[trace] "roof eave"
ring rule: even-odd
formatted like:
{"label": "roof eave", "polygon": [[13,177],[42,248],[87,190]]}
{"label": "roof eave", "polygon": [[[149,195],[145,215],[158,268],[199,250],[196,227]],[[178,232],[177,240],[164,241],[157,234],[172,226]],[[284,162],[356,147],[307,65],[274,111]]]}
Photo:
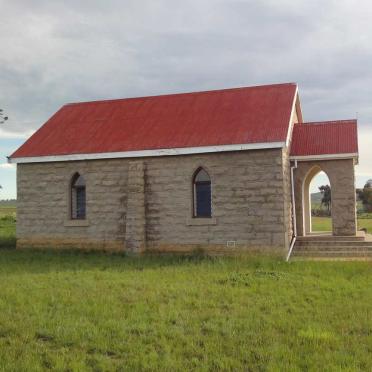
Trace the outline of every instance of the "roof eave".
{"label": "roof eave", "polygon": [[167,149],[145,150],[133,151],[113,152],[78,154],[56,155],[39,156],[19,157],[8,157],[8,163],[34,163],[53,162],[70,161],[93,160],[123,158],[139,158],[146,157],[169,156],[224,152],[270,149],[276,149],[285,147],[285,142],[264,142],[262,143],[238,144],[207,146],[196,147],[174,148]]}
{"label": "roof eave", "polygon": [[336,154],[328,154],[308,155],[293,155],[289,156],[290,160],[305,161],[330,160],[334,160],[351,159],[356,159],[357,163],[359,158],[359,153],[338,153]]}

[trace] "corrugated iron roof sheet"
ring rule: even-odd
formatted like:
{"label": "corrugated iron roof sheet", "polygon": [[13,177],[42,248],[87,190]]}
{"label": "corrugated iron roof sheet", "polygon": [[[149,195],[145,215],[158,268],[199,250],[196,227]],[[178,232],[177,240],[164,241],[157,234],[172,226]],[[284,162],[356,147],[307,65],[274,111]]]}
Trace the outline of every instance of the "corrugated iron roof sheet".
{"label": "corrugated iron roof sheet", "polygon": [[316,122],[296,124],[293,129],[291,148],[290,155],[295,156],[325,155],[330,154],[351,154],[358,153],[357,122],[356,120],[343,120],[337,121]]}
{"label": "corrugated iron roof sheet", "polygon": [[281,84],[211,91],[125,99],[66,104],[55,114],[10,157],[12,158],[57,155],[81,154],[192,147],[220,145],[277,142],[286,140],[290,118],[296,92],[296,83]]}

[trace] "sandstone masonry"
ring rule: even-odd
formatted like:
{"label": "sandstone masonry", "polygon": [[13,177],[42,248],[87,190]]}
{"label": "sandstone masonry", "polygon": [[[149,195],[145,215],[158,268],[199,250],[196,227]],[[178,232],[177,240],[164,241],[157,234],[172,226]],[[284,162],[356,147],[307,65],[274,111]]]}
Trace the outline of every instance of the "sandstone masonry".
{"label": "sandstone masonry", "polygon": [[[176,156],[153,157],[138,159],[120,159],[20,164],[17,168],[18,186],[17,248],[33,247],[102,249],[140,253],[145,251],[162,252],[166,251],[185,252],[201,248],[211,252],[228,252],[262,250],[283,254],[287,249],[292,234],[291,219],[290,171],[287,151],[280,149],[230,152]],[[197,167],[203,167],[210,174],[212,185],[212,219],[192,219],[192,177]],[[86,220],[70,220],[70,179],[76,171],[85,177],[86,185]]]}

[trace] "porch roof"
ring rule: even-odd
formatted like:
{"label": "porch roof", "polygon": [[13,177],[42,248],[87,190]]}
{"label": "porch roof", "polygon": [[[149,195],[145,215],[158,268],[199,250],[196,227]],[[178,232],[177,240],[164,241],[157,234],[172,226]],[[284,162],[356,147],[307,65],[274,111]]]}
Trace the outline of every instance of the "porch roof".
{"label": "porch roof", "polygon": [[290,154],[291,158],[299,158],[320,157],[329,158],[352,157],[358,157],[357,121],[353,119],[351,120],[330,121],[320,122],[315,122],[301,123],[294,125],[292,139]]}

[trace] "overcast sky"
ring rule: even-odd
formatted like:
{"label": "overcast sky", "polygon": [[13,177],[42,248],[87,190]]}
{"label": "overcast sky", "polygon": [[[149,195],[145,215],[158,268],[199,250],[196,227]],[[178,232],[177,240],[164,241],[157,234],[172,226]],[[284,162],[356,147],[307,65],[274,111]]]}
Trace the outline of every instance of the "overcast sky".
{"label": "overcast sky", "polygon": [[66,0],[62,1],[22,0],[0,0],[0,105],[11,119],[0,128],[0,184],[4,187],[0,192],[0,199],[15,197],[15,168],[7,165],[5,156],[14,151],[32,132],[43,124],[59,107],[67,102],[126,97],[286,82],[297,82],[305,121],[358,118],[359,126],[360,164],[356,169],[358,186],[362,185],[372,174],[372,3],[366,0],[350,1],[316,1],[272,0],[268,1],[208,0],[173,1],[169,0]]}

